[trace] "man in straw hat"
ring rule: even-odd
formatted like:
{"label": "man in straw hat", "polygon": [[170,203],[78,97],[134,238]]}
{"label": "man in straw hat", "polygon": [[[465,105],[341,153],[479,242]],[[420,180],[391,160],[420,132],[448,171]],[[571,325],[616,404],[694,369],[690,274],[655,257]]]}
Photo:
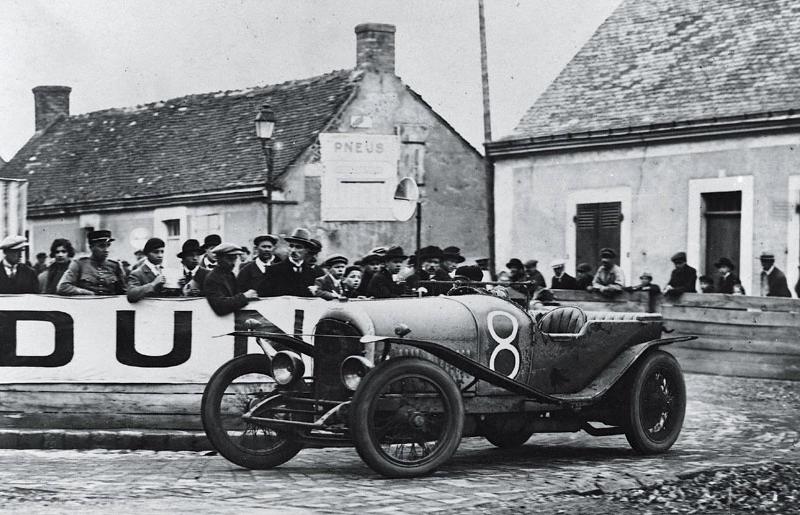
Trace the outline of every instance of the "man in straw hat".
{"label": "man in straw hat", "polygon": [[108,258],[110,245],[114,241],[109,230],[95,230],[88,233],[88,240],[91,256],[73,260],[60,281],[57,288],[59,295],[121,295],[126,293],[126,283],[122,266],[117,262]]}
{"label": "man in straw hat", "polygon": [[236,311],[246,306],[250,301],[258,298],[258,293],[253,289],[242,292],[238,292],[235,276],[233,270],[243,252],[240,247],[231,243],[223,242],[212,249],[217,264],[215,268],[209,272],[203,285],[204,292],[210,306],[219,315],[225,315]]}
{"label": "man in straw hat", "polygon": [[21,261],[22,254],[28,243],[25,237],[17,235],[13,235],[7,237],[0,242],[0,247],[3,251],[4,255],[0,269],[0,293],[7,294],[39,293],[39,283],[37,275],[34,269]]}
{"label": "man in straw hat", "polygon": [[551,289],[573,290],[577,289],[577,280],[565,272],[565,260],[560,258],[552,261],[551,265],[554,275],[551,281]]}
{"label": "man in straw hat", "polygon": [[321,244],[313,240],[309,231],[304,228],[296,228],[291,235],[284,238],[288,244],[289,252],[286,260],[267,268],[264,280],[264,288],[266,295],[271,297],[288,295],[302,297],[312,297],[317,289],[315,283],[316,279],[324,274],[321,269],[312,265],[309,261],[310,255],[318,253],[321,249]]}

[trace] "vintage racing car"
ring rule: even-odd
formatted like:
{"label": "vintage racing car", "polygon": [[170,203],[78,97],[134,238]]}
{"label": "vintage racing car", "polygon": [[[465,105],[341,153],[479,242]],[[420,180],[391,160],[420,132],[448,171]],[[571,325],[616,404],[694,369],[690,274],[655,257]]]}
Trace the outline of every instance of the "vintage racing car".
{"label": "vintage racing car", "polygon": [[432,473],[453,455],[462,437],[481,436],[500,448],[523,445],[534,433],[585,431],[594,436],[625,434],[630,445],[639,453],[661,453],[671,448],[681,431],[686,403],[684,380],[678,361],[661,346],[693,337],[662,338],[662,316],[646,313],[585,312],[576,307],[558,307],[545,313],[530,313],[507,301],[486,294],[335,302],[314,326],[313,345],[296,336],[267,331],[254,320],[248,321],[247,330],[232,333],[256,338],[264,354],[247,354],[230,360],[212,375],[202,398],[202,420],[209,439],[222,456],[243,467],[258,469],[273,468],[291,459],[304,447],[354,446],[363,460],[375,471],[389,477],[412,477]]}

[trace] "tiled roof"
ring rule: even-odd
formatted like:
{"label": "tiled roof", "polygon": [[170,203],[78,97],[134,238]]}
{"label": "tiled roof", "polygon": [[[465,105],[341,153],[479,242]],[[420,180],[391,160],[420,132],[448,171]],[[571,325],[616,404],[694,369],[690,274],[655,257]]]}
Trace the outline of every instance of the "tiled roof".
{"label": "tiled roof", "polygon": [[29,179],[29,206],[66,206],[70,204],[223,190],[265,184],[265,163],[260,144],[254,133],[254,118],[260,106],[268,102],[276,113],[277,122],[274,136],[276,176],[284,171],[315,139],[354,93],[362,74],[358,71],[342,70],[304,80],[242,90],[193,95],[129,108],[112,109],[63,118],[32,138],[3,169],[4,177]]}
{"label": "tiled roof", "polygon": [[509,139],[533,137],[642,126],[654,124],[800,109],[800,3],[794,0],[625,0],[601,26],[524,116]]}

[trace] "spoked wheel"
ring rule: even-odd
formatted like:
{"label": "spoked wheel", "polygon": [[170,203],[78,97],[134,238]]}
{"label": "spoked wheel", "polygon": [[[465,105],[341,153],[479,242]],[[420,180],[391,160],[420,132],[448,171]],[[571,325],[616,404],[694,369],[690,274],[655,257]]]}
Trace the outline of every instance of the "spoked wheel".
{"label": "spoked wheel", "polygon": [[387,477],[401,478],[422,476],[433,472],[451,457],[460,443],[464,420],[464,410],[460,391],[448,374],[432,362],[416,358],[395,358],[383,363],[367,375],[357,389],[351,403],[351,426],[357,451],[365,463],[375,471]]}
{"label": "spoked wheel", "polygon": [[686,404],[686,393],[682,371],[676,359],[664,351],[657,350],[646,355],[637,366],[632,375],[628,395],[628,407],[626,437],[632,448],[642,454],[662,453],[670,449],[679,436],[684,419]]}
{"label": "spoked wheel", "polygon": [[[205,388],[201,404],[202,422],[208,438],[220,454],[230,461],[242,467],[253,469],[268,469],[282,464],[294,457],[302,449],[302,444],[292,441],[285,435],[266,427],[243,421],[241,416],[261,401],[273,395],[274,380],[267,374],[270,364],[266,356],[251,354],[234,358],[216,371]],[[286,407],[277,395],[275,402],[264,405],[256,415],[271,418],[287,418]]]}

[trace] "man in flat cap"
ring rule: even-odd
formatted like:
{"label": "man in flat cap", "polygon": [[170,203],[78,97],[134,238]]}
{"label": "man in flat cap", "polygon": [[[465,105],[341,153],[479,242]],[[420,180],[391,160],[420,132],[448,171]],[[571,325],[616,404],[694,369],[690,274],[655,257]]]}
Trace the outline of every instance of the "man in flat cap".
{"label": "man in flat cap", "polygon": [[394,281],[394,276],[399,273],[407,257],[403,251],[402,247],[396,246],[391,246],[384,255],[384,268],[372,276],[368,289],[368,295],[377,298],[386,298],[399,297],[404,292],[404,286]]}
{"label": "man in flat cap", "polygon": [[591,286],[594,276],[592,272],[592,267],[587,263],[583,262],[576,266],[576,290],[587,290]]}
{"label": "man in flat cap", "polygon": [[613,295],[622,292],[625,285],[625,280],[624,275],[620,267],[613,262],[616,254],[611,248],[603,248],[600,252],[601,264],[596,273],[592,283],[589,289],[600,293],[604,295]]}
{"label": "man in flat cap", "polygon": [[110,245],[114,241],[109,230],[95,230],[88,233],[88,239],[91,255],[72,261],[59,283],[57,290],[60,295],[74,296],[79,295],[121,295],[126,293],[126,283],[123,269],[119,263],[108,258]]}
{"label": "man in flat cap", "polygon": [[786,277],[784,273],[774,265],[775,261],[775,256],[771,252],[765,251],[759,257],[762,266],[761,277],[761,296],[774,297],[791,297],[791,293],[789,289]]}
{"label": "man in flat cap", "polygon": [[181,269],[182,275],[178,281],[182,296],[198,297],[203,295],[203,287],[205,279],[210,272],[208,269],[204,268],[199,265],[201,258],[205,253],[197,239],[188,239],[182,245],[182,250],[177,255],[181,262]]}
{"label": "man in flat cap", "polygon": [[738,284],[741,288],[741,282],[738,276],[732,271],[735,269],[735,265],[732,260],[726,257],[722,257],[713,265],[718,269],[719,279],[716,288],[715,287],[716,293],[733,294],[734,292],[734,286]]}
{"label": "man in flat cap", "polygon": [[526,261],[524,265],[525,272],[524,273],[525,280],[533,283],[533,290],[541,288],[546,288],[546,282],[541,272],[537,270],[538,260],[534,259],[529,259],[531,260]]}
{"label": "man in flat cap", "polygon": [[552,261],[551,265],[554,275],[551,281],[551,289],[573,290],[577,289],[577,280],[565,272],[565,259],[556,259]]}
{"label": "man in flat cap", "polygon": [[236,280],[233,270],[243,252],[240,247],[231,243],[223,242],[212,249],[217,264],[214,269],[209,272],[205,279],[203,286],[204,293],[213,311],[219,315],[225,315],[236,311],[244,307],[252,300],[258,298],[258,293],[253,288],[243,292],[238,292]]}
{"label": "man in flat cap", "polygon": [[[374,249],[360,260],[362,268],[362,279],[357,291],[359,296],[370,297],[369,287],[372,277],[380,272],[384,266],[384,255],[387,249],[381,248]],[[373,252],[378,249],[381,252]]]}
{"label": "man in flat cap", "polygon": [[274,256],[274,249],[278,242],[278,237],[270,234],[257,236],[254,240],[256,255],[255,259],[247,262],[240,268],[237,280],[239,291],[243,292],[249,289],[254,289],[263,297],[267,296],[264,281],[267,267],[274,265],[281,260]]}
{"label": "man in flat cap", "polygon": [[626,286],[625,291],[633,292],[636,291],[644,291],[649,292],[653,294],[657,294],[661,292],[660,286],[653,283],[653,275],[648,272],[644,272],[639,276],[640,283],[636,285],[627,287]]}
{"label": "man in flat cap", "polygon": [[145,244],[143,251],[146,257],[145,261],[136,269],[131,272],[127,279],[127,295],[128,301],[134,303],[146,297],[156,297],[160,295],[166,281],[162,267],[165,249],[165,242],[159,238],[149,238]]}
{"label": "man in flat cap", "polygon": [[346,269],[349,262],[348,258],[340,254],[335,254],[330,256],[324,261],[322,266],[329,271],[323,276],[316,278],[315,283],[317,288],[313,295],[327,300],[333,300],[345,297],[343,288],[342,281]]}
{"label": "man in flat cap", "polygon": [[312,297],[316,289],[315,280],[324,274],[320,268],[312,265],[309,261],[310,255],[318,253],[321,249],[321,244],[313,240],[309,231],[304,228],[296,228],[291,235],[284,238],[288,244],[289,252],[287,259],[267,268],[264,282],[265,296],[271,297],[288,295],[302,297]]}
{"label": "man in flat cap", "polygon": [[664,289],[664,294],[670,296],[677,296],[683,293],[696,293],[697,273],[695,269],[687,264],[687,260],[686,253],[681,251],[674,254],[671,259],[674,265],[669,282]]}
{"label": "man in flat cap", "polygon": [[[522,261],[518,258],[512,258],[506,263],[506,267],[509,272],[509,276],[510,282],[514,283],[527,282],[528,280],[525,274],[525,269]],[[520,285],[510,285],[506,287],[510,299],[519,304],[526,304],[530,295],[532,295],[535,287],[531,284],[529,288],[525,285]]]}
{"label": "man in flat cap", "polygon": [[39,283],[37,275],[34,269],[22,262],[22,254],[24,250],[28,245],[27,239],[23,236],[16,235],[7,237],[0,242],[0,247],[3,251],[4,255],[0,269],[0,293],[5,294],[12,294],[35,293],[39,293]]}

